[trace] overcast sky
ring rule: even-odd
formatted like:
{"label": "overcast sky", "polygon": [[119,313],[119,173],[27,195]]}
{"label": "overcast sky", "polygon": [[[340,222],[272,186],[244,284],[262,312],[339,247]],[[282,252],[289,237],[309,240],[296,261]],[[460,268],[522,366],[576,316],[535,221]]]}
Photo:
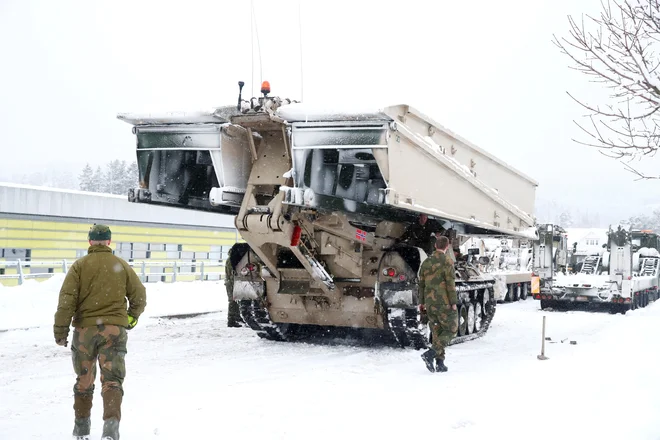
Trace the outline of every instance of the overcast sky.
{"label": "overcast sky", "polygon": [[[85,163],[102,164],[114,158],[134,160],[135,141],[129,125],[116,119],[117,112],[195,110],[236,103],[238,79],[245,81],[247,92],[258,91],[260,77],[270,81],[273,94],[312,103],[345,104],[380,107],[400,103],[410,104],[537,180],[539,204],[554,199],[570,207],[593,210],[617,219],[640,210],[640,203],[652,203],[660,194],[660,182],[636,182],[618,163],[570,140],[579,133],[573,121],[584,113],[566,94],[566,90],[593,97],[585,78],[568,68],[568,60],[551,42],[553,33],[567,35],[567,15],[598,12],[601,0],[469,1],[444,0],[395,2],[354,0],[329,2],[254,0],[261,52],[261,69],[255,40],[254,85],[252,79],[250,20],[250,1],[75,1],[0,0],[0,124],[3,158],[0,162],[0,180],[10,180],[13,175],[55,167],[71,169],[76,174]],[[299,2],[302,20],[303,90],[300,82]]]}

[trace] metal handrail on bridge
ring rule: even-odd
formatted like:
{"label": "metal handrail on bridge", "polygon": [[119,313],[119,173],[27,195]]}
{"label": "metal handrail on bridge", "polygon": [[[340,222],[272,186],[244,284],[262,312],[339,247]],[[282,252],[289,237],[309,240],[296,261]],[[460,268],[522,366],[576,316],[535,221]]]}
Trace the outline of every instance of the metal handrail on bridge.
{"label": "metal handrail on bridge", "polygon": [[[134,268],[140,277],[142,282],[147,282],[149,277],[165,277],[165,279],[171,278],[171,282],[177,282],[177,276],[188,276],[193,275],[197,280],[203,281],[206,275],[205,268],[212,267],[219,267],[224,268],[224,261],[200,261],[200,262],[176,260],[169,260],[165,261],[148,261],[128,262],[129,265]],[[62,273],[67,273],[70,261],[66,260],[40,261],[23,261],[19,259],[8,261],[0,261],[0,268],[4,268],[13,267],[17,269],[17,274],[0,274],[0,281],[7,279],[17,279],[20,286],[27,279],[49,278],[56,274],[55,272],[41,273],[24,273],[25,268],[39,267],[43,268],[54,269],[59,266],[62,270]],[[172,272],[162,272],[154,273],[146,271],[147,267],[172,268]],[[214,272],[218,274],[218,279],[222,279],[224,271]],[[188,268],[200,269],[198,270],[181,271],[182,268]]]}

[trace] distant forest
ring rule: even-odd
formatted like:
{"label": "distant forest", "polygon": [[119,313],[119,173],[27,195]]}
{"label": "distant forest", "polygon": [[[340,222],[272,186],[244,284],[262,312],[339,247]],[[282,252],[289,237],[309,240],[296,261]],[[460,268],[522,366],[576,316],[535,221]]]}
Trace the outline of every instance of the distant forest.
{"label": "distant forest", "polygon": [[30,185],[75,190],[123,195],[127,195],[129,188],[138,186],[138,170],[137,163],[117,160],[108,161],[104,166],[98,166],[94,169],[89,163],[77,174],[71,171],[53,170],[46,172],[38,172],[15,177],[11,179],[17,183]]}
{"label": "distant forest", "polygon": [[137,187],[138,181],[138,170],[137,163],[131,162],[130,164],[125,161],[114,160],[106,164],[105,169],[98,166],[95,171],[88,163],[83,169],[78,178],[80,190],[85,191],[105,193],[121,195],[126,195],[129,188]]}

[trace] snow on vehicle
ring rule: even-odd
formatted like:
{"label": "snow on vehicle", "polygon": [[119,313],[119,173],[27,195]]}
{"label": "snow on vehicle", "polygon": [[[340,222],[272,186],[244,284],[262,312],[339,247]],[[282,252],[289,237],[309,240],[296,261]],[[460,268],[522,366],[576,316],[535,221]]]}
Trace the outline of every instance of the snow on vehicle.
{"label": "snow on vehicle", "polygon": [[534,295],[535,299],[540,300],[542,310],[548,307],[565,306],[577,303],[606,304],[612,312],[623,312],[640,307],[644,307],[659,297],[658,289],[660,282],[660,238],[656,233],[646,230],[633,230],[618,226],[616,230],[609,229],[607,248],[601,252],[586,256],[579,272],[573,275],[556,277],[553,284],[541,289],[539,293]]}
{"label": "snow on vehicle", "polygon": [[[405,104],[367,112],[315,111],[299,103],[268,96],[271,87],[264,82],[261,97],[245,101],[239,97],[237,106],[219,108],[207,113],[168,115],[117,115],[134,126],[141,186],[128,192],[130,201],[210,210],[234,215],[237,231],[250,248],[236,267],[234,294],[246,323],[262,337],[283,341],[310,327],[336,327],[383,330],[393,335],[402,346],[422,347],[428,340],[418,312],[418,271],[427,254],[419,247],[399,240],[423,213],[443,226],[437,233],[448,236],[455,245],[459,235],[493,235],[536,238],[534,209],[536,182]],[[483,336],[495,314],[494,279],[466,261],[455,262],[459,299],[459,331],[452,344]]]}
{"label": "snow on vehicle", "polygon": [[526,299],[531,291],[533,251],[529,240],[502,238],[480,238],[472,237],[462,247],[462,251],[468,254],[473,259],[482,256],[488,257],[488,264],[479,265],[479,269],[493,276],[495,280],[494,295],[497,302],[512,302]]}

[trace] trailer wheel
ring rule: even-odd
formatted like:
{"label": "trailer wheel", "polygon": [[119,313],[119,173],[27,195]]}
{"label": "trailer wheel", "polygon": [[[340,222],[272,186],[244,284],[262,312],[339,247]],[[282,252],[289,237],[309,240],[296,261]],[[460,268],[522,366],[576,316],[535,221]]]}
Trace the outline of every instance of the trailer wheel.
{"label": "trailer wheel", "polygon": [[517,302],[519,299],[519,293],[518,286],[517,284],[513,284],[512,286],[511,284],[511,301],[513,302]]}
{"label": "trailer wheel", "polygon": [[528,283],[523,283],[521,287],[520,299],[524,301],[525,300],[527,299],[529,291],[530,284]]}
{"label": "trailer wheel", "polygon": [[459,305],[458,322],[458,336],[465,336],[467,333],[468,320],[468,316],[467,307],[463,304]]}

